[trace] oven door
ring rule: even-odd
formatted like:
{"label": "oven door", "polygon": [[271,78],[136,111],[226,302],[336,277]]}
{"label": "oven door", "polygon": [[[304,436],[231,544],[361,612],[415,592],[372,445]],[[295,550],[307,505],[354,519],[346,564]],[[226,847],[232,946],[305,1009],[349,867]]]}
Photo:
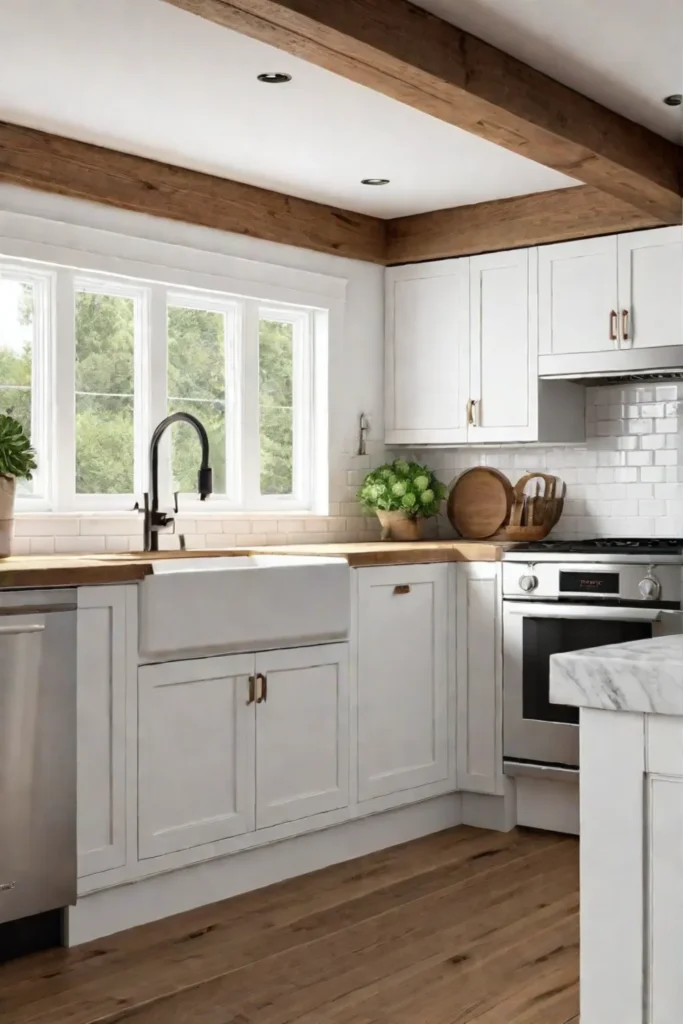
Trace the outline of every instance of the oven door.
{"label": "oven door", "polygon": [[504,653],[503,676],[504,706],[504,758],[546,764],[579,767],[579,708],[551,703],[549,699],[549,658],[555,654],[683,632],[683,612],[648,607],[621,607],[590,604],[538,603],[534,601],[505,601],[504,606]]}

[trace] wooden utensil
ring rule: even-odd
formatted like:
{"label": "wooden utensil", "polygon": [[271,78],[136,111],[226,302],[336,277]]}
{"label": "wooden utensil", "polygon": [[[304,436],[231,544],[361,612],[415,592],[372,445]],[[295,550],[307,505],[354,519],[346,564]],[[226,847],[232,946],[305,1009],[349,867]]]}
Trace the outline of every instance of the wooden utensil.
{"label": "wooden utensil", "polygon": [[482,539],[492,536],[508,521],[513,501],[513,488],[506,476],[492,467],[476,467],[462,473],[452,486],[447,503],[447,511],[448,517],[455,530],[464,538],[473,539]]}

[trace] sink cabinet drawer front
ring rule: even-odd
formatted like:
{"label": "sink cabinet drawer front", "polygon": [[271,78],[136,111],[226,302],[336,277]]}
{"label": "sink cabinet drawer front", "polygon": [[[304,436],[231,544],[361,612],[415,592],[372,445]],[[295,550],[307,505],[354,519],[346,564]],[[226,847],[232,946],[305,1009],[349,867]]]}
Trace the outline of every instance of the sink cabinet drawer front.
{"label": "sink cabinet drawer front", "polygon": [[145,859],[202,845],[245,833],[254,828],[254,801],[253,774],[255,713],[253,704],[248,705],[249,677],[254,671],[253,655],[238,655],[142,667],[138,676],[139,755],[138,772],[139,858]]}
{"label": "sink cabinet drawer front", "polygon": [[257,690],[266,696],[256,707],[256,827],[264,828],[349,806],[349,721],[348,644],[336,644],[308,648],[264,653],[256,656],[256,670],[266,682],[257,684]]}
{"label": "sink cabinet drawer front", "polygon": [[448,565],[427,565],[359,569],[358,636],[358,798],[362,801],[447,780],[449,776],[448,735]]}

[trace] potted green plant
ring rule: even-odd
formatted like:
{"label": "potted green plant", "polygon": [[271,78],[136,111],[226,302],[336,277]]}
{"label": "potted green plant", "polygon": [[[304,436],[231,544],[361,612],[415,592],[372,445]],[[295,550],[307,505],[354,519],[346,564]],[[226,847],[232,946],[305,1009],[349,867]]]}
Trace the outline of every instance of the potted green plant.
{"label": "potted green plant", "polygon": [[10,555],[14,521],[14,507],[17,479],[31,480],[33,472],[36,468],[35,453],[19,421],[9,415],[0,413],[0,558]]}
{"label": "potted green plant", "polygon": [[376,514],[382,524],[382,540],[411,541],[422,538],[424,519],[437,515],[446,494],[446,488],[429,468],[418,463],[398,459],[367,474],[358,494],[358,501],[366,513]]}

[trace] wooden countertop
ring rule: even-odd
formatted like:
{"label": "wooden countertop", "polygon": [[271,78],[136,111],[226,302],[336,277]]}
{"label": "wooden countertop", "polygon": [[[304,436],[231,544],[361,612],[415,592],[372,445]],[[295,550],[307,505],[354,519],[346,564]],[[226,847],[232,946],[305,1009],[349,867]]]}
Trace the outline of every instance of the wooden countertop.
{"label": "wooden countertop", "polygon": [[164,551],[152,554],[145,552],[83,555],[27,556],[11,556],[0,560],[0,589],[29,587],[33,588],[135,582],[152,573],[152,561],[157,558],[227,557],[248,554],[283,554],[346,558],[351,567],[467,561],[501,561],[504,545],[495,542],[458,540],[454,541],[425,541],[413,543],[398,543],[394,542],[307,544],[183,551]]}
{"label": "wooden countertop", "polygon": [[449,541],[422,541],[409,543],[395,542],[373,542],[287,545],[252,548],[253,553],[290,554],[345,557],[351,567],[364,567],[397,564],[418,564],[444,562],[477,561],[501,561],[505,545],[497,542],[453,540]]}

